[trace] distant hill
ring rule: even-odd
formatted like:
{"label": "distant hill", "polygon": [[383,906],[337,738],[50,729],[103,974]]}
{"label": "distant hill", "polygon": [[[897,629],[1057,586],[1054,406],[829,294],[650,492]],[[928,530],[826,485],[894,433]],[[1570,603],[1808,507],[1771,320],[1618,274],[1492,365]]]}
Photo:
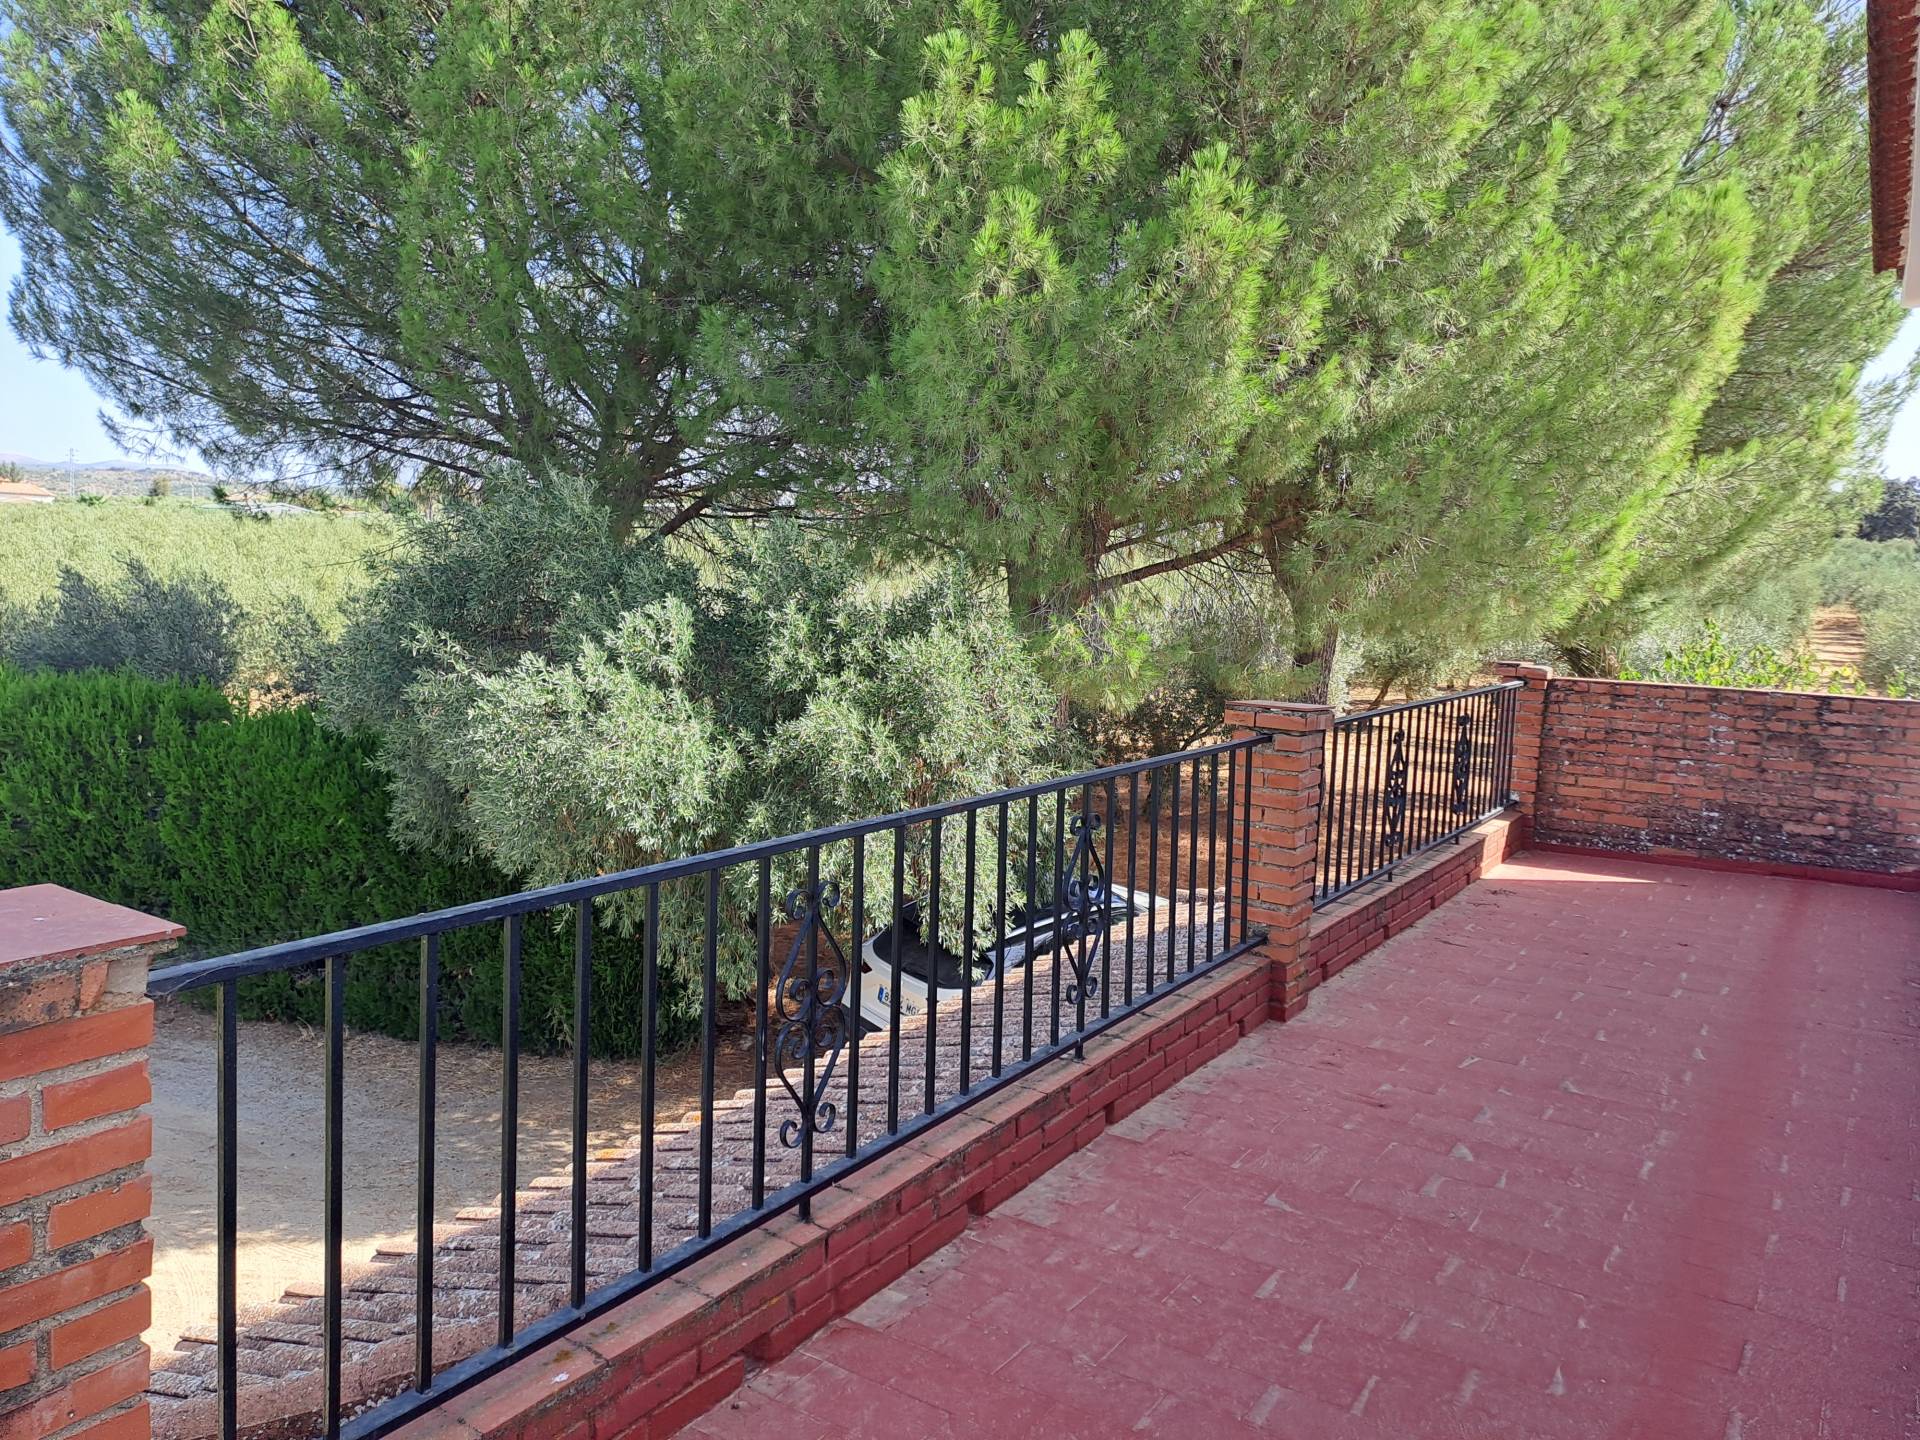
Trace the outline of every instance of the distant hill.
{"label": "distant hill", "polygon": [[157,480],[164,480],[171,494],[184,498],[210,498],[214,482],[213,477],[205,472],[183,466],[123,460],[101,460],[72,463],[49,461],[11,452],[0,452],[0,466],[17,466],[23,478],[46,487],[59,497],[70,493],[107,496],[143,496],[149,493]]}

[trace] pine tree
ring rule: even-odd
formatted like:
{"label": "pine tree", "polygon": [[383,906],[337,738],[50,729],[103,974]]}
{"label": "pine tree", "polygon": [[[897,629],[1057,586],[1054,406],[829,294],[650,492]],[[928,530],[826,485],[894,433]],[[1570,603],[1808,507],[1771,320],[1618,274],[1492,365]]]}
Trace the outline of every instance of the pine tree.
{"label": "pine tree", "polygon": [[[474,489],[502,460],[589,477],[623,526],[672,526],[708,509],[763,510],[844,473],[846,409],[864,373],[863,304],[834,187],[816,175],[806,204],[761,185],[741,194],[726,130],[707,130],[695,94],[723,65],[661,5],[358,4],[223,0],[104,8],[88,0],[5,0],[0,5],[0,214],[19,237],[25,262],[12,311],[20,335],[80,369],[131,416],[236,472],[291,458],[329,464],[345,475],[425,474],[440,491]],[[751,207],[776,207],[780,224],[734,225]]]}
{"label": "pine tree", "polygon": [[886,223],[874,287],[889,324],[886,374],[873,385],[865,412],[899,482],[904,523],[1004,577],[1012,609],[1036,626],[1078,615],[1096,597],[1106,559],[1127,546],[1152,546],[1237,509],[1230,460],[1261,404],[1260,357],[1253,328],[1279,229],[1222,144],[1202,146],[1169,169],[1141,164],[1098,47],[1082,29],[1065,32],[1050,59],[1035,58],[987,3],[973,3],[965,23],[926,42],[926,89],[904,103],[899,147],[882,168],[877,197]]}
{"label": "pine tree", "polygon": [[1713,122],[1687,160],[1690,182],[1737,174],[1754,196],[1765,292],[1741,336],[1737,358],[1702,418],[1688,455],[1659,481],[1644,506],[1628,562],[1558,627],[1554,637],[1567,661],[1580,671],[1616,672],[1621,646],[1668,604],[1700,605],[1733,596],[1826,545],[1864,510],[1877,483],[1864,458],[1878,452],[1892,414],[1913,387],[1911,375],[1861,387],[1863,367],[1890,341],[1902,315],[1886,281],[1870,270],[1867,154],[1861,102],[1864,83],[1864,23],[1859,15],[1823,16],[1786,3],[1745,11],[1743,36],[1730,61]]}

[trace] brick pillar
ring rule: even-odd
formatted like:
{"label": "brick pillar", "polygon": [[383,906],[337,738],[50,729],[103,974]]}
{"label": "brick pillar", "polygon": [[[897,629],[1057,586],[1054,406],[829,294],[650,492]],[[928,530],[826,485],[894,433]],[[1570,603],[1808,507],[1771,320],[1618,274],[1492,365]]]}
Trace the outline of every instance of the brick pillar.
{"label": "brick pillar", "polygon": [[1513,742],[1514,747],[1513,790],[1518,797],[1520,821],[1517,831],[1520,844],[1524,844],[1533,831],[1547,688],[1553,673],[1551,667],[1534,663],[1503,661],[1495,664],[1495,674],[1499,680],[1524,679],[1527,687],[1517,694]]}
{"label": "brick pillar", "polygon": [[1266,734],[1270,743],[1252,751],[1251,836],[1248,897],[1251,921],[1267,929],[1264,951],[1270,964],[1269,1018],[1289,1020],[1305,1008],[1309,988],[1305,950],[1312,909],[1323,757],[1334,711],[1326,705],[1249,701],[1228,706],[1225,719],[1237,738]]}
{"label": "brick pillar", "polygon": [[185,933],[179,926],[49,884],[0,891],[0,1440],[147,1440],[149,1351],[139,1338],[149,1321],[150,1242],[141,1225],[150,1208],[151,1131],[147,1053],[152,1034],[152,1005],[144,993],[149,960]]}

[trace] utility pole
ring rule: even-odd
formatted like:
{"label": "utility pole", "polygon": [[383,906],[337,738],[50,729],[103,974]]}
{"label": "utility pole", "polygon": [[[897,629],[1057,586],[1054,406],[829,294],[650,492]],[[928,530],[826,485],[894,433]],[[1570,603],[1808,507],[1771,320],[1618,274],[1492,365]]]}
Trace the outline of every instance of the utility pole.
{"label": "utility pole", "polygon": [[69,447],[67,458],[68,463],[67,470],[69,481],[69,500],[77,498],[77,484],[75,464],[75,450]]}

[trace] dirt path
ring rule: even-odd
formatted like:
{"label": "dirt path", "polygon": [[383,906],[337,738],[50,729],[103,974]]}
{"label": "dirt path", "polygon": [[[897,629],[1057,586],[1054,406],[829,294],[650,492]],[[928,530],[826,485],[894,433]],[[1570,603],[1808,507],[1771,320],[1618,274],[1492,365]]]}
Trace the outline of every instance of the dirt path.
{"label": "dirt path", "polygon": [[[322,1037],[316,1029],[253,1021],[239,1026],[240,1233],[239,1296],[242,1307],[319,1285],[322,1267]],[[212,1015],[175,1002],[159,1005],[151,1057],[154,1097],[153,1323],[145,1338],[160,1356],[182,1335],[209,1335],[215,1318],[215,1029]],[[416,1046],[386,1037],[351,1033],[345,1041],[345,1254],[350,1264],[369,1259],[381,1246],[412,1244],[414,1218]],[[498,1194],[501,1055],[489,1048],[443,1043],[438,1052],[436,1219],[448,1223],[462,1207],[490,1204]],[[566,1056],[522,1056],[518,1169],[524,1180],[565,1171],[569,1156],[571,1069]],[[612,1144],[637,1130],[641,1069],[636,1062],[597,1061],[590,1069],[590,1143]],[[698,1050],[660,1063],[658,1114],[672,1118],[698,1103]],[[722,1095],[752,1081],[751,1038],[724,1035],[717,1067]]]}
{"label": "dirt path", "polygon": [[1845,667],[1857,674],[1865,661],[1865,634],[1859,614],[1848,608],[1822,608],[1815,611],[1808,639],[1808,645],[1817,664],[1829,675]]}

